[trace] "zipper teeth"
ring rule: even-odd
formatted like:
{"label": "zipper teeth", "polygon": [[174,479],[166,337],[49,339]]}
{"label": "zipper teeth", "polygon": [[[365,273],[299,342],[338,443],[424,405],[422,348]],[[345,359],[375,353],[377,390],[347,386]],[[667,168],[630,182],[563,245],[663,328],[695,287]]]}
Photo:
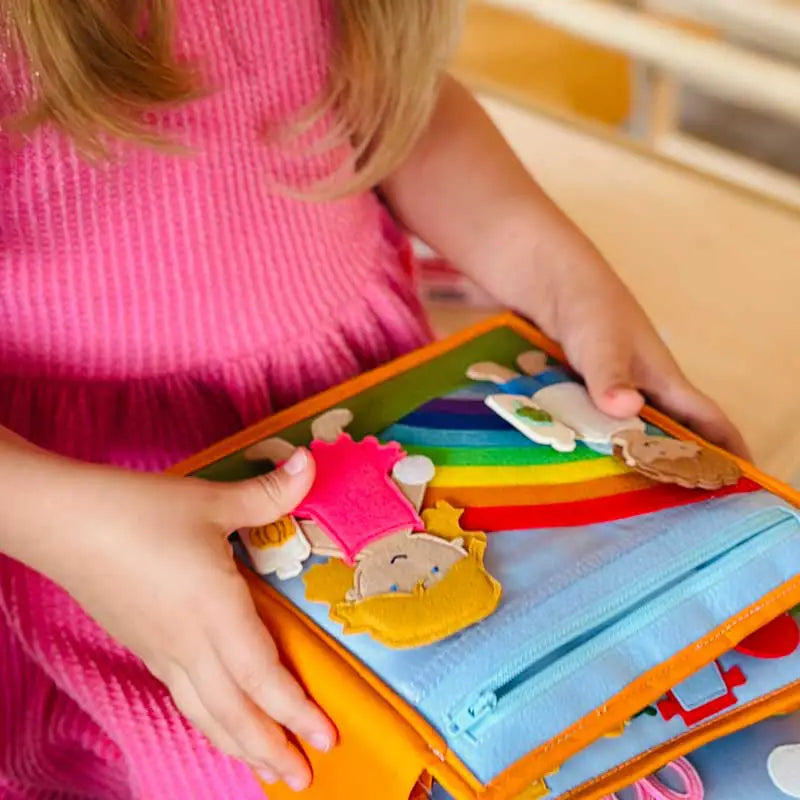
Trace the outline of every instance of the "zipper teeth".
{"label": "zipper teeth", "polygon": [[[528,695],[535,691],[539,693],[562,678],[564,674],[573,668],[567,664],[562,664],[558,669],[554,664],[546,680],[540,680],[538,675],[534,675],[498,698],[497,704],[491,714],[502,714],[501,702],[503,706],[514,700],[524,703]],[[749,540],[758,535],[780,527],[788,518],[778,520],[774,523],[754,531],[753,536],[743,540],[730,549],[746,545]],[[651,608],[637,620],[635,627],[640,628],[648,623],[653,616],[664,612],[660,607]],[[633,621],[629,621],[615,632],[615,641],[622,634],[627,634],[634,625]],[[716,579],[716,572],[700,573],[697,578],[704,578],[703,584]],[[758,548],[752,557],[755,557],[763,551],[774,548],[778,542],[771,542]],[[493,727],[497,719],[486,718],[482,723],[481,728],[485,725]],[[473,696],[473,702],[462,706],[458,710],[467,709],[476,702]],[[493,691],[497,692],[502,687],[498,687]],[[510,678],[507,682],[511,682],[514,678]],[[480,731],[475,734],[480,737]],[[670,602],[670,607],[675,603]],[[600,646],[595,643],[595,648]],[[569,658],[569,653],[564,658]],[[774,516],[771,512],[768,516]],[[722,553],[720,558],[726,554]]]}
{"label": "zipper teeth", "polygon": [[[647,750],[642,752],[607,771],[597,778],[591,779],[559,796],[553,800],[577,800],[582,792],[589,790],[601,780],[606,780],[618,773],[656,754],[669,745],[678,745],[686,740],[695,738],[709,728],[715,727],[726,720],[744,713],[748,710],[771,704],[774,699],[778,698],[784,693],[788,694],[795,690],[800,690],[800,680],[795,681],[740,706],[726,714],[720,715],[695,726],[685,732]],[[732,735],[744,729],[750,725],[743,725],[742,727],[732,731],[725,735]],[[692,751],[686,750],[684,755]],[[636,781],[635,776],[631,781]]]}
{"label": "zipper teeth", "polygon": [[[540,658],[547,652],[541,653],[556,646],[559,640],[566,644],[577,635],[581,629],[597,627],[603,620],[613,616],[634,598],[640,595],[651,581],[653,569],[643,578],[620,595],[607,607],[600,611],[594,611],[576,620],[563,632],[557,635],[553,634],[540,641],[537,646],[515,661],[513,665],[487,682],[489,688],[495,691]],[[676,561],[670,571],[663,576],[663,582],[667,583],[681,575],[693,564],[701,564],[719,550],[720,546],[731,537],[731,529],[727,529],[700,551]],[[749,527],[779,514],[778,510],[767,510],[757,514],[748,521],[747,525],[743,522],[733,528],[734,534],[738,528]],[[767,526],[753,532],[752,537],[757,535],[772,526]]]}
{"label": "zipper teeth", "polygon": [[[617,634],[623,636],[650,623],[652,619],[664,613],[664,608],[657,603],[663,596],[654,598],[652,606],[644,608],[641,619],[635,623],[631,620],[622,620]],[[719,560],[724,559],[732,550],[722,554],[708,567],[708,572],[704,571],[697,575],[697,583],[703,590],[710,584],[717,581],[720,570]],[[549,680],[544,683],[548,685],[561,679],[571,669],[564,663],[560,668],[554,666]],[[778,542],[771,542],[755,547],[750,557],[754,558],[775,547]],[[758,534],[767,533],[781,527],[780,522],[760,530]],[[666,606],[666,611],[674,607],[676,601],[670,601]],[[744,547],[751,543],[746,539],[736,547]],[[595,645],[594,651],[601,646]],[[602,631],[597,636],[602,636]]]}

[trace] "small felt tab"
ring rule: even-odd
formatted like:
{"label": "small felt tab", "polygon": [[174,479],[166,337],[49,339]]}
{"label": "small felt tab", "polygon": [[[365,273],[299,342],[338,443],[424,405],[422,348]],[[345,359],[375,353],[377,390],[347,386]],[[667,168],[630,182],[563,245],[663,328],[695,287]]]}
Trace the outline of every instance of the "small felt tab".
{"label": "small felt tab", "polygon": [[539,350],[530,350],[519,355],[516,360],[517,365],[521,372],[527,375],[534,375],[548,369],[548,359],[547,354]]}
{"label": "small felt tab", "polygon": [[467,377],[475,381],[483,381],[493,383],[500,385],[520,376],[517,372],[501,365],[491,362],[480,362],[470,366],[467,371]]}
{"label": "small felt tab", "polygon": [[247,461],[270,461],[274,464],[278,464],[288,460],[295,451],[296,447],[287,441],[281,438],[275,437],[258,442],[245,450],[242,455]]}
{"label": "small felt tab", "polygon": [[276,521],[262,526],[247,528],[240,531],[240,535],[255,570],[261,575],[275,574],[281,580],[287,580],[298,576],[303,568],[303,564],[311,555],[310,545],[294,520],[288,515]]}
{"label": "small felt tab", "polygon": [[[727,670],[723,669],[717,661],[704,670],[703,690],[710,700],[695,707],[689,708],[684,707],[674,691],[668,692],[665,698],[656,703],[658,710],[665,721],[669,721],[679,715],[687,727],[695,725],[735,705],[738,701],[733,689],[746,684],[746,677],[739,666],[734,666]],[[719,690],[711,691],[708,678],[712,669],[716,672],[716,682]]]}
{"label": "small felt tab", "polygon": [[573,431],[551,417],[547,412],[543,412],[530,398],[520,395],[498,394],[487,396],[485,402],[498,416],[536,444],[547,445],[560,452],[570,452],[576,448],[576,437]]}
{"label": "small felt tab", "polygon": [[713,490],[736,484],[741,477],[741,471],[736,463],[722,455],[697,443],[678,440],[667,437],[650,435],[641,431],[629,430],[614,435],[613,441],[617,455],[629,466],[656,481],[676,484],[685,488],[695,488]]}
{"label": "small felt tab", "polygon": [[334,442],[353,421],[353,414],[349,409],[341,408],[336,408],[328,411],[319,416],[312,422],[311,427],[312,439],[327,442]]}
{"label": "small felt tab", "polygon": [[787,657],[793,653],[800,645],[800,628],[797,621],[787,612],[755,632],[738,644],[734,649],[738,652],[755,658],[766,659],[775,659]]}
{"label": "small felt tab", "polygon": [[295,511],[296,516],[314,520],[341,549],[345,560],[352,563],[359,551],[372,541],[386,535],[406,528],[419,529],[423,525],[417,511],[390,477],[390,472],[396,462],[404,457],[404,452],[396,442],[382,445],[373,436],[356,443],[348,434],[342,434],[334,443],[315,441],[311,443],[311,449],[316,465],[316,477],[311,490]]}
{"label": "small felt tab", "polygon": [[770,753],[767,763],[767,771],[774,785],[787,796],[800,799],[800,744],[790,744],[778,747]]}
{"label": "small felt tab", "polygon": [[405,496],[416,510],[420,510],[428,484],[435,477],[435,467],[433,463],[428,457],[420,455],[407,456],[396,463],[392,471],[392,477]]}
{"label": "small felt tab", "polygon": [[467,547],[467,556],[456,562],[441,579],[428,588],[418,583],[410,594],[392,592],[355,601],[346,599],[353,583],[353,571],[341,562],[331,561],[323,565],[315,565],[305,573],[306,596],[309,600],[330,603],[330,618],[343,625],[344,634],[367,633],[380,642],[394,648],[407,648],[427,645],[445,638],[485,618],[495,610],[501,594],[500,584],[488,574],[483,563],[485,544],[474,538]]}

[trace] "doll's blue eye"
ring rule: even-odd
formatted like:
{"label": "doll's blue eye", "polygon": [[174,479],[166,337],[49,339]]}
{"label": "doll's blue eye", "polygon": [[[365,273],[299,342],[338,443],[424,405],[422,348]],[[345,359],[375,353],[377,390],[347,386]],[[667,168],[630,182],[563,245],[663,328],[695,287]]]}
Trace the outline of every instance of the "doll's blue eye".
{"label": "doll's blue eye", "polygon": [[390,591],[393,592],[397,592],[399,591],[399,587],[398,584],[395,583],[390,586]]}
{"label": "doll's blue eye", "polygon": [[434,574],[438,574],[440,570],[438,566],[433,566],[431,572]]}

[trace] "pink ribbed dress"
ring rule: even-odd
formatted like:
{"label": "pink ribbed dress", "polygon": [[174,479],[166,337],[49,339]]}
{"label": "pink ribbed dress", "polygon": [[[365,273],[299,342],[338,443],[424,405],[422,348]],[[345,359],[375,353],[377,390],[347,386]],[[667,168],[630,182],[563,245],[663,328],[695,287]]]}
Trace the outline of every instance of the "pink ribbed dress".
{"label": "pink ribbed dress", "polygon": [[[276,410],[423,343],[428,333],[411,286],[404,240],[373,193],[331,203],[305,203],[274,192],[274,179],[304,181],[326,175],[338,157],[265,142],[264,129],[288,118],[317,95],[325,80],[331,31],[330,0],[180,0],[179,49],[203,66],[209,96],[158,117],[157,125],[193,148],[188,155],[169,155],[131,146],[121,147],[117,160],[94,167],[82,161],[68,141],[54,131],[39,131],[23,147],[0,134],[0,423],[41,445],[72,457],[157,470]],[[261,795],[248,769],[216,752],[176,711],[166,693],[136,658],[111,641],[58,587],[10,559],[0,556],[0,796],[4,798],[203,798],[247,800]],[[20,101],[18,78],[0,52],[0,115],[15,109]]]}

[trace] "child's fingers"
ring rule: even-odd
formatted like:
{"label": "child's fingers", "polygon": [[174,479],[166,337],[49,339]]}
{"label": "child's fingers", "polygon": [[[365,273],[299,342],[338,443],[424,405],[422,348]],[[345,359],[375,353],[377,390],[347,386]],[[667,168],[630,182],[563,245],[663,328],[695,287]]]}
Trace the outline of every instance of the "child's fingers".
{"label": "child's fingers", "polygon": [[167,686],[176,705],[181,712],[193,725],[204,733],[215,747],[236,758],[245,760],[245,754],[239,745],[234,739],[213,717],[203,703],[184,669],[176,664],[171,670]]}
{"label": "child's fingers", "polygon": [[274,772],[291,788],[298,791],[308,787],[311,779],[310,768],[300,753],[289,743],[282,728],[270,719],[242,692],[215,653],[211,653],[189,670],[189,675],[203,704],[214,719],[236,743],[243,753],[245,759],[261,770],[265,769]]}
{"label": "child's fingers", "polygon": [[223,638],[215,642],[215,647],[234,680],[253,702],[271,718],[285,727],[318,750],[324,752],[332,748],[336,739],[336,732],[332,724],[317,706],[308,698],[303,689],[279,661],[273,641],[254,610],[252,614],[238,614],[236,627],[228,626]]}
{"label": "child's fingers", "polygon": [[734,454],[747,459],[751,459],[751,455],[745,441],[736,427],[717,404],[694,387],[681,376],[652,389],[650,393],[659,408],[677,420],[682,422],[702,437]]}
{"label": "child's fingers", "polygon": [[303,499],[311,487],[315,474],[315,465],[309,452],[303,448],[297,448],[289,460],[278,469],[252,479],[227,485],[226,489],[228,500],[224,514],[226,529],[232,530],[237,528],[268,523],[292,512]]}

